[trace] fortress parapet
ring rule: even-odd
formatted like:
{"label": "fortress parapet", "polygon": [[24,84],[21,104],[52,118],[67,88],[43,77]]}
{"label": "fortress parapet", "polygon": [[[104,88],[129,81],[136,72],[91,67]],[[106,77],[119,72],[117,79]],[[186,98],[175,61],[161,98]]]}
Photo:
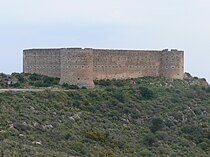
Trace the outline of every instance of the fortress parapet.
{"label": "fortress parapet", "polygon": [[63,48],[59,49],[32,49],[24,50],[24,55],[23,62],[24,60],[23,71],[26,73],[36,73],[54,77],[59,77],[61,84],[65,83],[74,84],[81,86],[85,86],[89,88],[93,88],[94,86],[93,80],[110,79],[125,79],[141,77],[147,76],[156,77],[160,76],[175,79],[183,79],[184,71],[184,52],[173,49],[169,51],[167,49],[160,51],[150,50],[152,51],[144,50],[120,50],[94,49],[88,48],[84,49],[80,48]]}

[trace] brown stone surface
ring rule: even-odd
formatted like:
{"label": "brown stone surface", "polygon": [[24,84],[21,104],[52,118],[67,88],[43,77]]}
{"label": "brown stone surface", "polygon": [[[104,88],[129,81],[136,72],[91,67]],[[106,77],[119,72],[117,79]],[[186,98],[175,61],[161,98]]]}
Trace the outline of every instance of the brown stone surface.
{"label": "brown stone surface", "polygon": [[108,79],[124,79],[141,77],[148,76],[156,77],[159,76],[166,77],[174,79],[183,79],[184,73],[184,52],[176,50],[149,51],[141,50],[120,50],[98,49],[64,48],[59,49],[32,49],[24,50],[24,65],[23,69],[25,73],[36,73],[54,77],[60,77],[60,83],[65,83],[76,84],[80,86],[85,86],[90,88],[94,87],[93,80]]}

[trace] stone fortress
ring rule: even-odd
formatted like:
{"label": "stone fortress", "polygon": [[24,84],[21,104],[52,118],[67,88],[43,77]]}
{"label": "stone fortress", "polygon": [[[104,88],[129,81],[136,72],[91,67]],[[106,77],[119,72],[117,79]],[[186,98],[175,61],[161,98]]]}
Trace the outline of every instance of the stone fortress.
{"label": "stone fortress", "polygon": [[143,77],[147,76],[156,77],[165,77],[175,79],[183,79],[184,73],[184,52],[174,49],[170,50],[166,49],[161,51],[155,50],[156,51],[140,50],[113,50],[109,49],[73,48],[61,48],[57,49],[27,49],[23,51],[23,71],[26,73],[35,73],[60,78],[60,84],[66,83],[93,88],[94,86],[93,80],[110,79],[125,79]]}

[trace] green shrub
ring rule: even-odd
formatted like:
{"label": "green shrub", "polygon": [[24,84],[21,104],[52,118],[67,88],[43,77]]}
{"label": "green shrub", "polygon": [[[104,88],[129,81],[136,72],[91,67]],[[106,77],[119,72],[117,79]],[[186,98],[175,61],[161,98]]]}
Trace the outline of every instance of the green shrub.
{"label": "green shrub", "polygon": [[188,78],[192,77],[190,73],[186,72],[185,73],[185,74]]}
{"label": "green shrub", "polygon": [[[63,86],[62,87],[66,89],[78,89],[80,88],[76,85],[73,85],[65,83],[61,85]],[[84,87],[83,89],[85,89]]]}
{"label": "green shrub", "polygon": [[156,117],[152,119],[150,129],[152,132],[160,131],[159,130],[164,127],[164,122],[162,118],[160,117]]}
{"label": "green shrub", "polygon": [[100,132],[96,130],[91,130],[86,132],[86,137],[90,138],[97,141],[104,142],[106,141],[106,139],[105,135]]}
{"label": "green shrub", "polygon": [[113,85],[117,87],[123,87],[125,84],[124,80],[113,80]]}
{"label": "green shrub", "polygon": [[16,73],[11,74],[16,77],[18,79],[18,83],[19,82],[22,84],[26,82],[26,80],[23,73],[20,74]]}
{"label": "green shrub", "polygon": [[77,100],[76,99],[73,103],[73,106],[79,108],[81,106],[81,102]]}
{"label": "green shrub", "polygon": [[37,87],[49,87],[55,85],[59,85],[59,78],[55,78],[41,75],[35,73],[30,75],[29,76],[29,81],[30,85]]}
{"label": "green shrub", "polygon": [[143,97],[144,98],[150,100],[148,99],[153,99],[155,96],[154,92],[146,87],[139,87],[140,92]]}
{"label": "green shrub", "polygon": [[41,80],[41,75],[39,75],[35,73],[34,73],[29,76],[29,80],[34,81]]}
{"label": "green shrub", "polygon": [[84,155],[87,154],[87,151],[83,143],[79,142],[74,142],[70,144],[69,149],[71,149]]}
{"label": "green shrub", "polygon": [[95,85],[106,86],[110,86],[111,85],[111,81],[109,80],[95,80],[94,83]]}
{"label": "green shrub", "polygon": [[123,102],[125,101],[125,96],[123,92],[121,91],[114,91],[113,93],[113,97],[117,99],[118,101]]}
{"label": "green shrub", "polygon": [[206,92],[209,93],[210,93],[210,86],[206,88]]}
{"label": "green shrub", "polygon": [[210,150],[210,144],[209,146],[210,142],[209,141],[209,145],[207,142],[201,142],[201,144],[200,142],[198,146],[202,148],[203,150],[208,151],[209,148]]}
{"label": "green shrub", "polygon": [[155,134],[151,133],[148,133],[144,135],[143,139],[145,144],[149,146],[151,146],[156,142],[156,138]]}
{"label": "green shrub", "polygon": [[99,152],[99,157],[118,157],[116,154],[110,151],[102,151],[104,152]]}
{"label": "green shrub", "polygon": [[146,149],[143,149],[139,154],[140,157],[149,157],[153,156],[153,154],[150,150]]}

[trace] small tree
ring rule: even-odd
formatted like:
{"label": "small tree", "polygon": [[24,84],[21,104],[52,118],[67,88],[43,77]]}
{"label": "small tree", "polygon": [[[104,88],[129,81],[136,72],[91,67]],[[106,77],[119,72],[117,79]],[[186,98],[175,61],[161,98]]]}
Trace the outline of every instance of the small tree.
{"label": "small tree", "polygon": [[156,138],[154,134],[150,132],[151,133],[148,133],[145,135],[143,139],[145,144],[149,146],[153,146],[151,145],[156,142]]}
{"label": "small tree", "polygon": [[143,97],[143,98],[147,99],[151,99],[154,98],[155,94],[154,96],[154,92],[146,87],[140,87],[139,89],[141,94]]}
{"label": "small tree", "polygon": [[152,132],[156,132],[157,131],[164,127],[164,122],[162,118],[160,117],[155,117],[157,118],[153,118],[151,122],[152,123],[150,129]]}

